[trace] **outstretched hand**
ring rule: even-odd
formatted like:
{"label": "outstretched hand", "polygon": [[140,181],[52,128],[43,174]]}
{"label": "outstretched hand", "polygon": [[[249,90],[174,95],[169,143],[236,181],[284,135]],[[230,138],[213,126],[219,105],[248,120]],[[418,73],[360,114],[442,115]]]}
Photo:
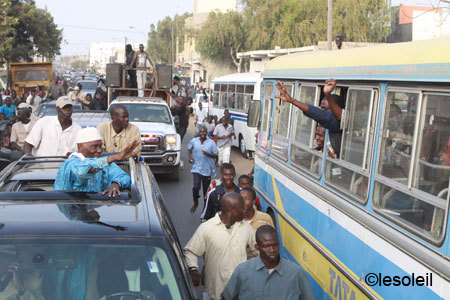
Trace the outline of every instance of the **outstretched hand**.
{"label": "outstretched hand", "polygon": [[331,79],[326,80],[325,85],[323,91],[325,95],[329,95],[333,91],[336,86],[336,80],[332,79],[334,78],[329,78]]}
{"label": "outstretched hand", "polygon": [[136,155],[137,151],[136,147],[137,148],[141,142],[140,140],[136,140],[134,141],[126,147],[125,148],[125,149],[118,153],[116,159],[119,160],[125,160]]}
{"label": "outstretched hand", "polygon": [[280,93],[281,94],[274,97],[283,101],[291,103],[292,102],[291,98],[292,99],[288,93],[285,86],[284,85],[281,81],[278,81],[276,85]]}

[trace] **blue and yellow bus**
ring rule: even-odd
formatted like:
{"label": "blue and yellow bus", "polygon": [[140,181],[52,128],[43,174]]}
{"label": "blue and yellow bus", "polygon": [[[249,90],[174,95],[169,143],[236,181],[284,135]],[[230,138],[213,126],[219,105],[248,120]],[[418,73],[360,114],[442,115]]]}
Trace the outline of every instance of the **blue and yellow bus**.
{"label": "blue and yellow bus", "polygon": [[[302,266],[307,274],[316,299],[450,299],[450,235],[449,230],[450,122],[450,38],[370,47],[287,55],[271,60],[263,73],[259,133],[255,162],[254,185],[261,199],[262,209],[272,215],[280,235],[282,255]],[[341,121],[342,134],[340,156],[333,158],[327,155],[327,142],[322,151],[315,150],[315,133],[316,123],[291,104],[277,99],[276,81],[283,82],[291,96],[311,105],[320,106],[325,82],[329,77],[338,81],[334,93],[345,99],[345,117]]]}

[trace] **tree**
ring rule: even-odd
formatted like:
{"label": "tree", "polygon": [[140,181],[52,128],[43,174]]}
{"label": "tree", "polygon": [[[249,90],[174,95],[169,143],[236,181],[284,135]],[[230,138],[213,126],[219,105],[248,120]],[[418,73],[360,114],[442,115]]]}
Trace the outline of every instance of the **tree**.
{"label": "tree", "polygon": [[176,52],[176,43],[178,40],[178,51],[182,51],[184,48],[184,36],[187,31],[185,27],[185,20],[190,15],[186,13],[182,15],[176,15],[173,19],[168,16],[156,24],[150,24],[150,31],[148,34],[148,40],[147,49],[150,56],[155,62],[172,64],[175,62]]}
{"label": "tree", "polygon": [[202,56],[211,60],[225,62],[233,65],[237,68],[238,72],[241,72],[243,60],[237,58],[237,53],[246,50],[248,46],[247,40],[249,35],[246,20],[243,14],[235,11],[230,11],[226,13],[216,12],[212,12],[209,14],[207,22],[203,24],[197,35],[197,49]]}
{"label": "tree", "polygon": [[27,61],[31,61],[34,55],[40,55],[45,57],[50,60],[60,53],[60,46],[62,39],[62,30],[58,29],[50,13],[43,9],[37,8],[33,0],[0,0],[2,15],[0,24],[2,31],[0,35],[2,37],[0,45],[0,62],[10,62],[23,60]]}

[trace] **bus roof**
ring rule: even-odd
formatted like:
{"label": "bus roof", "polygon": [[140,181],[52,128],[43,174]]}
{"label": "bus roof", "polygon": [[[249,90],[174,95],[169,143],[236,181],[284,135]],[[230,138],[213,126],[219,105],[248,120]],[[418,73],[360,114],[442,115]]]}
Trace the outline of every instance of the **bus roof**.
{"label": "bus roof", "polygon": [[215,78],[215,79],[211,82],[215,84],[220,83],[257,83],[259,79],[260,81],[261,79],[261,73],[258,73],[254,72],[256,73],[238,73],[230,74]]}
{"label": "bus roof", "polygon": [[263,74],[263,78],[277,78],[313,80],[322,80],[332,77],[339,80],[383,80],[406,81],[441,82],[450,82],[450,38],[443,39],[387,44],[383,44],[371,47],[352,48],[332,51],[320,51],[291,54],[275,58],[267,64]]}

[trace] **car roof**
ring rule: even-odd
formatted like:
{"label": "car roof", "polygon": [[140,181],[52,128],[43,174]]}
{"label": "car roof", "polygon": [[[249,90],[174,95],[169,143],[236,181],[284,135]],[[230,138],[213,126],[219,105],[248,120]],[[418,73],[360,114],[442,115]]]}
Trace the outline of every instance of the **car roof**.
{"label": "car roof", "polygon": [[[153,200],[159,193],[150,180],[145,184],[145,179],[137,181],[132,176],[132,185],[129,191],[124,191],[114,200],[109,199],[107,195],[100,193],[68,192],[38,190],[26,191],[26,187],[32,186],[37,182],[49,181],[48,185],[52,186],[60,165],[64,161],[62,157],[44,158],[23,158],[14,164],[7,167],[0,179],[0,233],[4,236],[29,236],[38,237],[42,236],[101,237],[163,237],[160,219],[161,213],[158,202]],[[134,165],[134,161],[122,162],[134,171],[130,174],[145,174],[140,164]],[[100,219],[95,221],[86,219],[85,211],[94,210],[100,215]],[[7,189],[8,185],[15,186],[15,189]],[[141,183],[146,186],[137,187]],[[22,191],[19,186],[25,187]]]}

